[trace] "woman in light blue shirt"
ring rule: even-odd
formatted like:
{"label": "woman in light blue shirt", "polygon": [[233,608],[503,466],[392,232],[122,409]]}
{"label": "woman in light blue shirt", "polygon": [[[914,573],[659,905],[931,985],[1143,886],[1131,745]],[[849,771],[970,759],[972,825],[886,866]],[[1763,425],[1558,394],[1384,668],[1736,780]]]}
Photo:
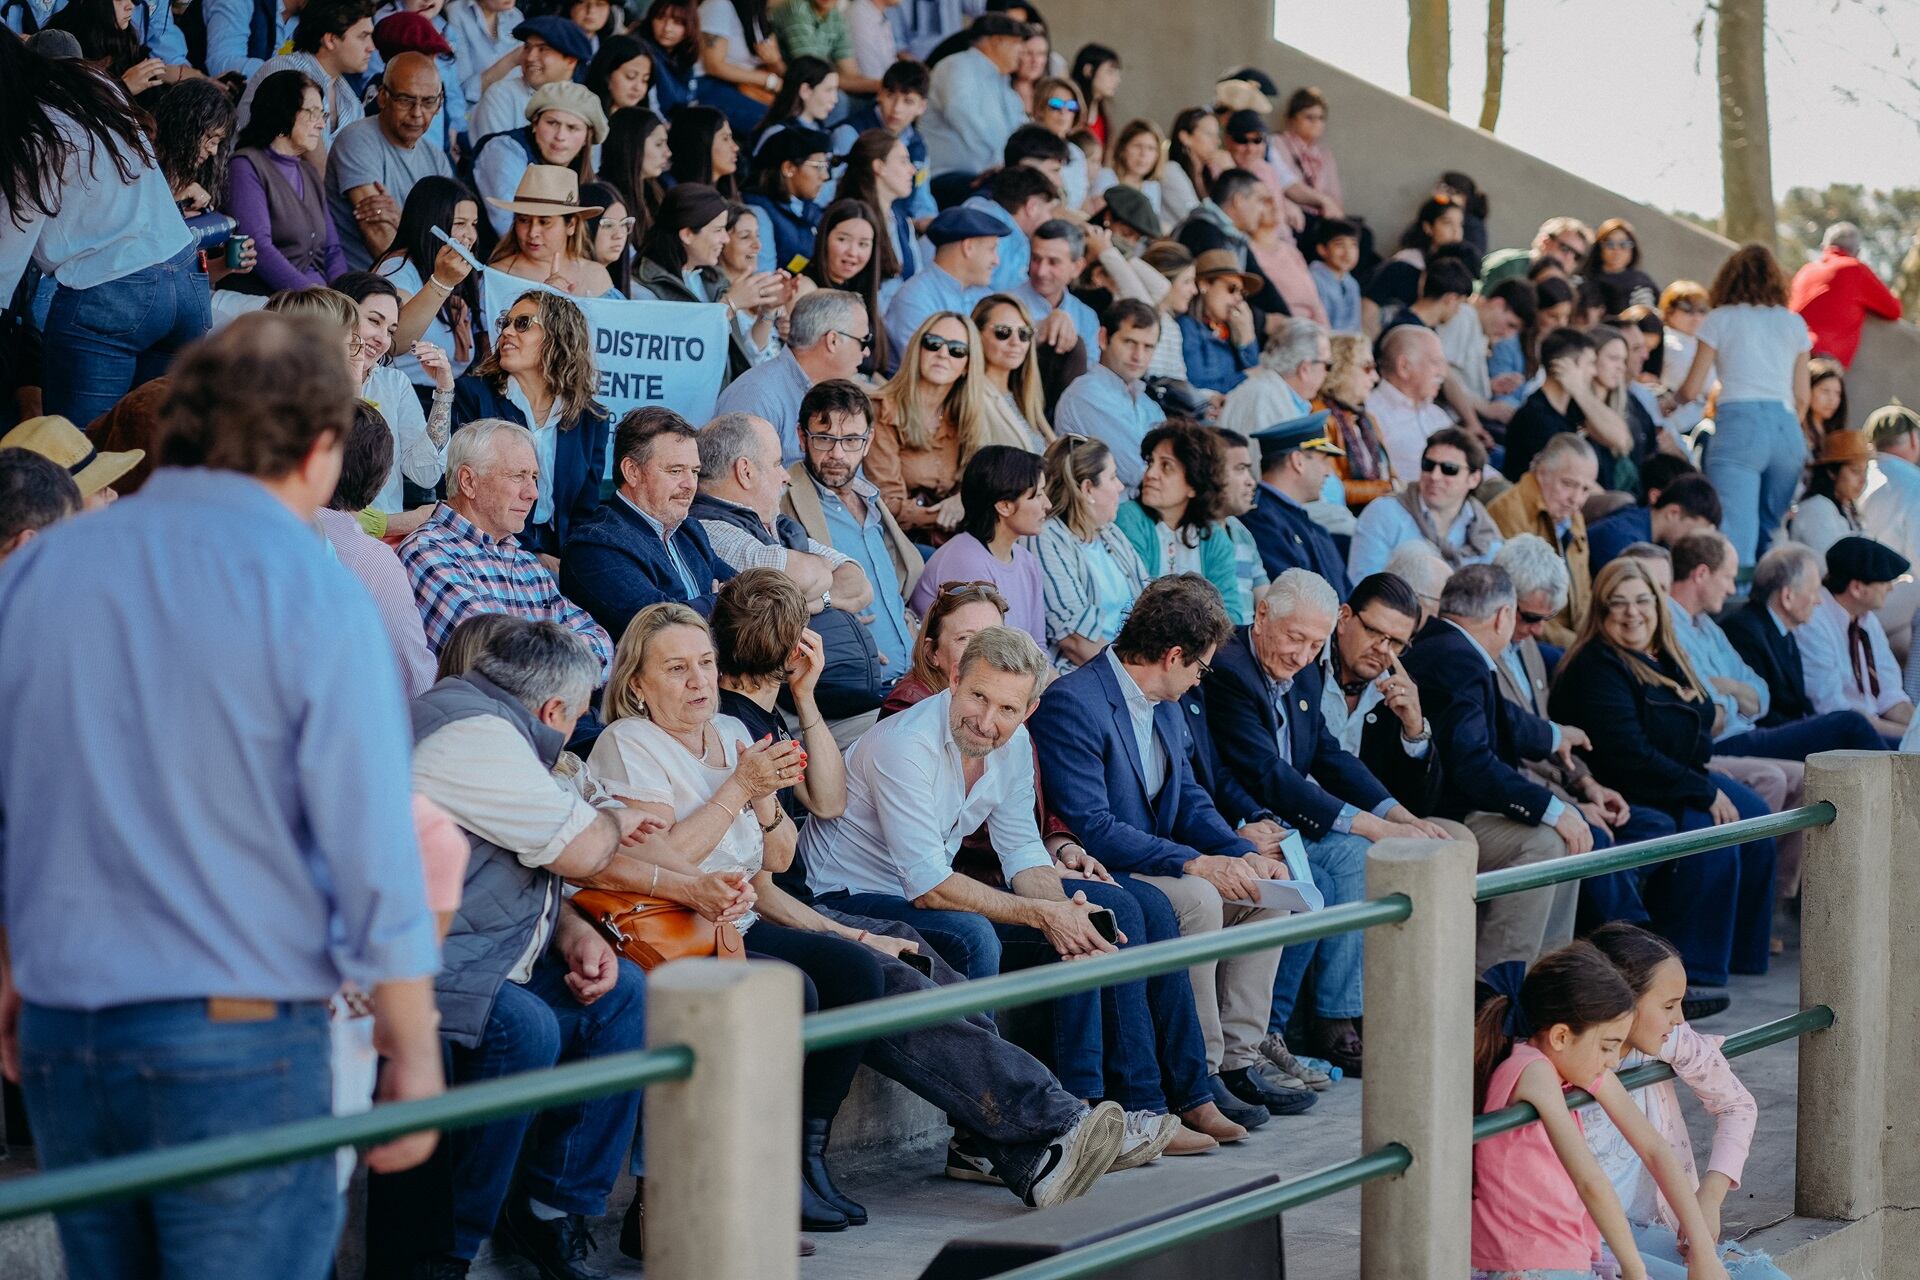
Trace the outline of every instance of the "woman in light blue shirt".
{"label": "woman in light blue shirt", "polygon": [[106,412],[133,386],[162,374],[178,350],[208,331],[211,321],[209,282],[155,153],[120,85],[84,62],[36,56],[12,30],[0,31],[0,141],[0,201],[13,215],[0,221],[0,294],[11,295],[30,263],[58,282],[43,331],[46,361],[42,393],[45,411],[84,424]]}

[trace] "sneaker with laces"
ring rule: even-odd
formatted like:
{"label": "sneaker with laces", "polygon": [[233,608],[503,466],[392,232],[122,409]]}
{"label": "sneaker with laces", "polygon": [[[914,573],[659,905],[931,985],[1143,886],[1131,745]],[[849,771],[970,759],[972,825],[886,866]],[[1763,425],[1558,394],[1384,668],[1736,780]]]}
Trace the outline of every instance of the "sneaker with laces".
{"label": "sneaker with laces", "polygon": [[994,1170],[991,1162],[971,1138],[956,1134],[950,1141],[947,1151],[945,1174],[949,1179],[992,1185],[1004,1185],[1003,1180]]}
{"label": "sneaker with laces", "polygon": [[1117,1172],[1142,1166],[1159,1158],[1180,1131],[1181,1123],[1176,1115],[1129,1110],[1124,1117],[1124,1137],[1121,1154],[1112,1164],[1110,1172]]}
{"label": "sneaker with laces", "polygon": [[1120,1154],[1125,1137],[1125,1115],[1118,1103],[1105,1100],[1089,1109],[1073,1127],[1047,1145],[1034,1180],[1022,1198],[1030,1208],[1045,1209],[1084,1195],[1100,1177],[1109,1171]]}
{"label": "sneaker with laces", "polygon": [[1332,1079],[1330,1074],[1309,1064],[1293,1054],[1280,1033],[1269,1033],[1258,1047],[1266,1061],[1272,1065],[1269,1077],[1281,1077],[1278,1082],[1286,1087],[1311,1089],[1315,1091],[1324,1091],[1331,1087]]}

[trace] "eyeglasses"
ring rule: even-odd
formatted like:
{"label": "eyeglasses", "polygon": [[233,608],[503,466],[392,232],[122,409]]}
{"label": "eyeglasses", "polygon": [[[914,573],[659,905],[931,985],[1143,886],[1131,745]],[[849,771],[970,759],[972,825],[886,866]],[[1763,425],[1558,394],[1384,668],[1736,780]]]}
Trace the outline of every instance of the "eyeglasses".
{"label": "eyeglasses", "polygon": [[1600,242],[1600,247],[1604,249],[1627,250],[1634,248],[1634,241],[1628,238],[1620,237],[1612,237]]}
{"label": "eyeglasses", "polygon": [[1079,111],[1080,105],[1076,99],[1055,97],[1050,97],[1044,101],[1047,107],[1054,110],[1069,111]]}
{"label": "eyeglasses", "polygon": [[496,327],[503,334],[509,331],[524,334],[537,327],[541,327],[542,322],[535,316],[526,314],[515,316],[503,313],[496,319]]}
{"label": "eyeglasses", "polygon": [[862,336],[857,336],[842,330],[830,330],[830,332],[846,338],[859,344],[863,352],[871,351],[874,341],[872,335]]}
{"label": "eyeglasses", "polygon": [[809,444],[829,453],[839,450],[852,453],[864,448],[872,438],[872,432],[868,432],[855,435],[838,435],[819,433],[802,429]]}
{"label": "eyeglasses", "polygon": [[1609,613],[1622,614],[1637,610],[1654,611],[1656,604],[1655,597],[1649,595],[1632,597],[1614,597],[1602,602]]}
{"label": "eyeglasses", "polygon": [[628,216],[621,219],[613,220],[601,220],[600,225],[601,229],[612,227],[617,227],[630,234],[637,223],[637,216]]}
{"label": "eyeglasses", "polygon": [[1187,665],[1198,668],[1201,678],[1209,677],[1212,673],[1213,669],[1210,663],[1198,657],[1187,659]]}
{"label": "eyeglasses", "polygon": [[355,356],[361,354],[367,344],[355,333],[350,333],[347,337],[346,343],[348,355]]}
{"label": "eyeglasses", "polygon": [[439,109],[444,101],[444,95],[420,96],[399,93],[386,89],[383,85],[381,92],[403,115],[418,111],[431,115]]}
{"label": "eyeglasses", "polygon": [[1033,329],[1026,325],[994,324],[989,330],[996,339],[1004,341],[1017,337],[1020,342],[1029,342],[1033,335]]}
{"label": "eyeglasses", "polygon": [[1437,470],[1447,477],[1456,477],[1460,475],[1467,469],[1464,464],[1423,456],[1420,463],[1420,469],[1423,474]]}
{"label": "eyeglasses", "polygon": [[799,165],[800,169],[811,170],[823,174],[829,173],[831,168],[830,162],[825,157],[817,157],[808,160]]}
{"label": "eyeglasses", "polygon": [[929,332],[921,338],[920,345],[922,350],[929,353],[937,353],[944,350],[951,357],[957,359],[967,359],[970,353],[970,347],[966,341],[945,339]]}
{"label": "eyeglasses", "polygon": [[317,106],[302,106],[296,113],[296,118],[324,120],[326,115],[325,107]]}
{"label": "eyeglasses", "polygon": [[1409,642],[1373,625],[1362,615],[1354,614],[1353,618],[1365,635],[1367,642],[1366,648],[1385,647],[1390,653],[1397,656],[1405,651]]}
{"label": "eyeglasses", "polygon": [[1519,621],[1529,626],[1536,627],[1546,624],[1554,615],[1547,613],[1537,613],[1517,608],[1516,612]]}
{"label": "eyeglasses", "polygon": [[984,599],[990,594],[997,594],[997,585],[989,580],[971,580],[944,583],[940,588],[938,594],[943,597],[950,597],[968,595],[980,596]]}

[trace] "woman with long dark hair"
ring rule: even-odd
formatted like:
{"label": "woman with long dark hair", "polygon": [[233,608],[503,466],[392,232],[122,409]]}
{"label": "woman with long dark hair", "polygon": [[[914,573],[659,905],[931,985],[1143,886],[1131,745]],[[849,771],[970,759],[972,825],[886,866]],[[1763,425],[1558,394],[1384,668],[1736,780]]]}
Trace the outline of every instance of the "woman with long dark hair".
{"label": "woman with long dark hair", "polygon": [[958,482],[963,509],[959,530],[930,557],[908,605],[918,614],[924,614],[947,582],[991,582],[1009,603],[1006,624],[1027,632],[1043,650],[1046,644],[1046,616],[1040,563],[1022,542],[1037,537],[1052,513],[1039,454],[1006,445],[987,445],[970,457]]}
{"label": "woman with long dark hair", "polygon": [[597,175],[620,191],[629,215],[636,219],[631,239],[636,246],[643,242],[665,191],[661,178],[668,172],[671,158],[666,121],[645,107],[632,107],[615,112],[610,120],[608,138],[602,149]]}
{"label": "woman with long dark hair", "polygon": [[347,262],[336,226],[328,212],[323,177],[307,155],[325,143],[323,94],[319,86],[302,71],[288,69],[266,76],[256,91],[248,120],[237,141],[227,206],[239,231],[253,238],[259,261],[251,274],[233,278],[225,287],[262,294],[323,284],[347,270]]}
{"label": "woman with long dark hair", "polygon": [[883,129],[871,129],[859,135],[849,150],[836,193],[839,200],[856,200],[883,216],[884,240],[875,245],[888,302],[897,284],[911,278],[919,269],[919,250],[910,205],[916,178],[915,167],[904,141]]}
{"label": "woman with long dark hair", "polygon": [[586,217],[585,228],[591,257],[606,269],[615,291],[622,297],[627,296],[631,285],[633,256],[632,237],[635,219],[628,211],[623,194],[608,182],[593,182],[583,188],[582,198],[590,204],[600,206],[600,212]]}
{"label": "woman with long dark hair", "polygon": [[134,385],[160,375],[179,349],[208,331],[212,319],[209,284],[197,261],[197,247],[176,206],[170,185],[138,117],[120,85],[87,63],[37,56],[12,30],[0,30],[0,204],[10,215],[11,229],[0,238],[0,296],[10,295],[30,261],[58,283],[42,333],[44,348],[60,358],[46,360],[43,382],[44,412],[86,424],[107,411]]}
{"label": "woman with long dark hair", "polygon": [[723,112],[738,135],[751,134],[766,112],[767,106],[781,90],[786,69],[767,15],[767,0],[703,0],[699,7],[702,75],[693,88],[695,101]]}
{"label": "woman with long dark hair", "polygon": [[1218,117],[1204,106],[1182,110],[1175,118],[1169,131],[1168,162],[1162,173],[1162,213],[1168,227],[1177,224],[1210,195],[1210,184],[1222,153],[1221,129]]}
{"label": "woman with long dark hair", "polygon": [[479,282],[468,262],[433,234],[437,229],[471,252],[480,233],[480,207],[477,195],[457,179],[435,175],[417,181],[403,205],[394,241],[372,270],[391,282],[402,297],[403,305],[394,340],[397,367],[405,373],[424,400],[436,382],[411,353],[413,342],[424,339],[445,351],[455,375],[463,374],[485,346],[487,329],[480,308]]}
{"label": "woman with long dark hair", "polygon": [[751,205],[731,202],[727,207],[726,229],[727,239],[718,263],[726,291],[731,292],[738,286],[765,299],[759,307],[735,308],[731,317],[735,336],[742,342],[757,366],[775,358],[783,348],[777,324],[789,304],[785,288],[774,288],[776,281],[783,286],[788,277],[778,273],[760,271],[762,222]]}
{"label": "woman with long dark hair", "polygon": [[422,398],[393,362],[401,299],[392,281],[372,272],[352,272],[337,278],[335,288],[354,303],[357,318],[349,347],[349,365],[356,378],[362,399],[379,411],[395,438],[394,459],[370,507],[388,514],[387,536],[397,536],[409,532],[431,514],[431,502],[407,509],[405,481],[422,490],[431,490],[444,476],[445,449],[452,430],[456,381],[446,353],[431,342],[415,342],[410,352],[431,382],[430,394]]}
{"label": "woman with long dark hair", "polygon": [[761,147],[771,135],[786,127],[798,127],[824,131],[840,95],[838,72],[826,59],[802,55],[791,62],[783,75],[781,88],[748,138],[748,152],[758,166]]}
{"label": "woman with long dark hair", "polygon": [[72,0],[46,23],[49,29],[67,30],[81,46],[82,57],[124,83],[128,96],[133,98],[159,85],[178,82],[186,68],[169,66],[151,53],[132,26],[134,5],[123,0]]}
{"label": "woman with long dark hair", "polygon": [[672,116],[667,130],[671,161],[670,174],[675,184],[699,184],[711,187],[728,200],[738,200],[740,195],[738,176],[740,149],[734,130],[725,115],[715,107],[698,105],[682,108]]}
{"label": "woman with long dark hair", "polygon": [[488,202],[511,213],[511,224],[487,261],[506,272],[579,297],[608,297],[614,285],[607,271],[592,257],[584,219],[604,211],[581,202],[580,189],[571,170],[537,164],[529,167],[512,201],[500,201],[488,196]]}
{"label": "woman with long dark hair", "polygon": [[601,39],[586,74],[584,85],[598,97],[609,119],[619,110],[646,107],[652,90],[654,56],[642,38],[630,33],[622,33]]}
{"label": "woman with long dark hair", "polygon": [[[737,284],[729,282],[718,264],[728,241],[729,202],[712,187],[687,182],[668,191],[641,251],[633,286],[633,295],[667,301],[726,302],[737,312],[757,310],[773,301],[780,281],[757,273]],[[752,356],[736,332],[731,334],[728,380],[752,367]]]}
{"label": "woman with long dark hair", "polygon": [[829,207],[822,217],[810,259],[797,284],[796,299],[817,288],[840,289],[861,296],[868,313],[872,345],[862,367],[869,370],[886,367],[890,350],[883,321],[882,293],[887,280],[886,245],[877,214],[864,201],[842,197]]}
{"label": "woman with long dark hair", "polygon": [[1083,105],[1082,123],[1098,138],[1104,149],[1111,132],[1108,117],[1108,107],[1120,84],[1122,67],[1118,53],[1107,46],[1089,43],[1075,54],[1071,70],[1071,79],[1082,95]]}
{"label": "woman with long dark hair", "polygon": [[157,159],[183,212],[191,216],[216,205],[225,186],[235,139],[235,112],[232,100],[220,84],[204,79],[186,79],[153,95],[150,113],[154,123],[154,143]]}
{"label": "woman with long dark hair", "polygon": [[653,0],[637,31],[653,55],[652,99],[659,112],[669,115],[690,103],[699,66],[701,34],[697,7],[689,0]]}

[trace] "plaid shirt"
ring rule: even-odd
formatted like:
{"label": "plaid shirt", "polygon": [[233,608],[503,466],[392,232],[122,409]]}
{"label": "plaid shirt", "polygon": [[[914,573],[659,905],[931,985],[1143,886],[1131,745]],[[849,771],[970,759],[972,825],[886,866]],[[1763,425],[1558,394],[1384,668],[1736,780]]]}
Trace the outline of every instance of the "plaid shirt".
{"label": "plaid shirt", "polygon": [[556,622],[585,639],[607,673],[614,649],[607,632],[560,592],[554,578],[536,556],[522,549],[514,538],[493,539],[443,502],[426,521],[400,544],[399,557],[407,571],[422,618],[429,647],[438,653],[457,625],[470,616],[503,612],[534,620]]}

